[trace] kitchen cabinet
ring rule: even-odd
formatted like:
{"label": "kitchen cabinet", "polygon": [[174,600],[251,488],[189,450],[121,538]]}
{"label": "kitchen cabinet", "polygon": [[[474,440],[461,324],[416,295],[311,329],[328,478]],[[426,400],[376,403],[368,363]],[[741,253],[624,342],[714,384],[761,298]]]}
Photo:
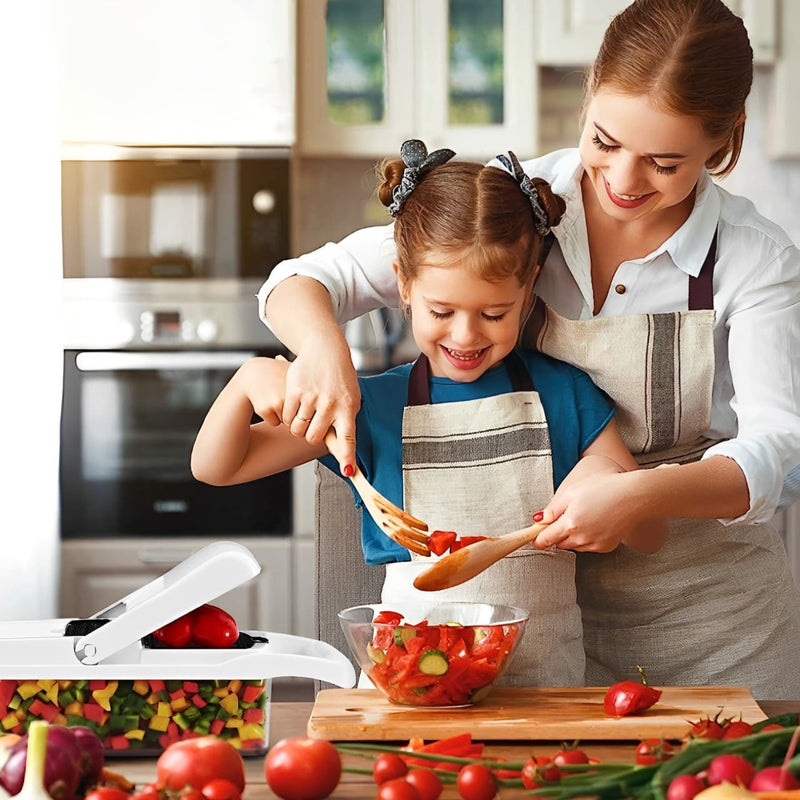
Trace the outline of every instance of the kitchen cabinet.
{"label": "kitchen cabinet", "polygon": [[[611,18],[630,3],[626,0],[538,0],[535,25],[536,37],[536,58],[538,63],[550,66],[577,66],[591,64],[597,54],[602,38]],[[734,12],[743,18],[748,29],[756,64],[771,64],[776,58],[778,0],[727,0],[727,4]]]}
{"label": "kitchen cabinet", "polygon": [[536,138],[536,73],[531,39],[535,6],[528,0],[385,0],[381,6],[371,0],[330,3],[325,0],[304,0],[298,6],[298,151],[304,155],[382,157],[395,155],[404,139],[421,137],[429,148],[450,147],[462,157],[487,158],[495,155],[497,146],[529,153]]}
{"label": "kitchen cabinet", "polygon": [[171,0],[166,3],[156,0],[73,0],[55,5],[60,81],[62,141],[135,145],[264,145],[287,146],[294,143],[294,3],[289,0]]}
{"label": "kitchen cabinet", "polygon": [[[62,541],[61,556],[60,617],[85,618],[105,608],[146,583],[157,578],[186,558],[190,553],[209,543],[212,539],[103,539]],[[293,609],[291,583],[291,537],[257,538],[240,540],[253,554],[262,567],[261,573],[246,583],[210,602],[223,608],[233,615],[241,629],[293,633]]]}

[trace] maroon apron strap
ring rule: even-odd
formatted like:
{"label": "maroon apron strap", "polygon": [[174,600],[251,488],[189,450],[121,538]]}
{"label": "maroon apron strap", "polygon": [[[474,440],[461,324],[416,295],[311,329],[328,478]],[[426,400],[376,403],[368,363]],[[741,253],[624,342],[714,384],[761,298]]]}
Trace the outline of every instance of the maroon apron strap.
{"label": "maroon apron strap", "polygon": [[716,231],[700,272],[696,277],[689,276],[688,307],[690,311],[697,310],[713,310],[713,277],[716,255],[717,236]]}
{"label": "maroon apron strap", "polygon": [[[431,405],[429,380],[430,374],[430,368],[429,361],[424,354],[420,354],[413,365],[409,377],[407,406]],[[527,391],[535,391],[534,384],[529,372],[521,358],[515,351],[511,351],[504,360],[514,392]]]}

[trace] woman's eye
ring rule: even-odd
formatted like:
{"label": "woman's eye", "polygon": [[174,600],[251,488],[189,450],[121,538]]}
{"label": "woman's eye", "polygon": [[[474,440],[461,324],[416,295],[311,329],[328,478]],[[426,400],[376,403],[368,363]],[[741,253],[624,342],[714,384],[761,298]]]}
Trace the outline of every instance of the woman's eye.
{"label": "woman's eye", "polygon": [[595,134],[592,139],[593,144],[599,149],[604,152],[614,151],[618,147],[608,144],[601,140],[599,136]]}
{"label": "woman's eye", "polygon": [[675,173],[677,169],[677,165],[668,166],[664,166],[659,164],[651,159],[650,162],[657,174],[662,175],[671,175]]}

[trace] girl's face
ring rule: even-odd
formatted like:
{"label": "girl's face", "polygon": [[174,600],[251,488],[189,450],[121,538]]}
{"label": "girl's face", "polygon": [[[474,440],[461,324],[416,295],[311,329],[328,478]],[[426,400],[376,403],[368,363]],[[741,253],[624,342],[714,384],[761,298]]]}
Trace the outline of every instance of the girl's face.
{"label": "girl's face", "polygon": [[469,269],[455,265],[438,265],[429,257],[419,269],[417,278],[406,284],[398,277],[401,298],[410,308],[413,334],[420,351],[429,358],[432,375],[462,382],[474,381],[487,370],[500,362],[516,345],[530,290],[520,286],[516,276],[493,282],[477,277]]}
{"label": "girl's face", "polygon": [[609,89],[599,89],[589,102],[580,143],[580,153],[585,172],[583,182],[584,192],[591,186],[603,212],[617,221],[626,222],[645,218],[668,221],[675,216],[679,225],[687,217],[693,205],[693,190],[706,161],[721,145],[709,139],[695,118],[670,114],[653,106],[647,97],[620,93]]}

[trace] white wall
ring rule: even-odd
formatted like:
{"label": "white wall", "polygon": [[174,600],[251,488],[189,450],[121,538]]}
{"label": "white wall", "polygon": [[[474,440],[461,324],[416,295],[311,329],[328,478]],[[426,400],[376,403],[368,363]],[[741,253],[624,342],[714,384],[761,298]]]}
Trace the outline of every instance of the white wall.
{"label": "white wall", "polygon": [[51,24],[51,9],[48,0],[27,0],[23,3],[0,4],[0,73],[3,77],[2,120],[0,127],[0,153],[2,157],[2,183],[0,187],[0,306],[0,367],[4,379],[0,391],[0,541],[2,545],[2,578],[0,582],[0,620],[55,617],[57,577],[58,511],[58,450],[62,363],[60,327],[61,321],[60,158],[59,149],[57,76]]}

